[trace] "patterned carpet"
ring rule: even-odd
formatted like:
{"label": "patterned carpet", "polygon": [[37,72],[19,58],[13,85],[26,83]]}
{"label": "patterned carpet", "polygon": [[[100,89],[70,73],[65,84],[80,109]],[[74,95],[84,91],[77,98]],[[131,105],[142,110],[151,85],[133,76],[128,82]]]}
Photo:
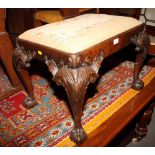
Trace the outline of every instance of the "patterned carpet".
{"label": "patterned carpet", "polygon": [[[33,85],[34,87],[35,97],[39,103],[37,106],[31,109],[27,109],[21,104],[26,95],[25,91],[23,90],[7,98],[0,102],[0,146],[74,146],[75,144],[71,141],[69,137],[71,130],[73,127],[73,122],[66,102],[58,98],[55,94],[54,90],[46,79],[42,77],[37,75],[33,75],[32,78]],[[101,77],[97,86],[97,93],[91,98],[87,99],[84,109],[82,120],[82,124],[85,130],[88,134],[91,132],[107,119],[115,112],[134,96],[139,92],[131,89],[130,88],[132,80],[133,66],[133,62],[126,61],[121,64],[105,74]],[[144,66],[140,75],[146,85],[155,75],[155,69],[148,66]],[[6,90],[3,89],[9,89],[10,85],[8,79],[4,73],[2,69],[0,69],[0,93]],[[60,93],[64,93],[64,90],[62,89]]]}

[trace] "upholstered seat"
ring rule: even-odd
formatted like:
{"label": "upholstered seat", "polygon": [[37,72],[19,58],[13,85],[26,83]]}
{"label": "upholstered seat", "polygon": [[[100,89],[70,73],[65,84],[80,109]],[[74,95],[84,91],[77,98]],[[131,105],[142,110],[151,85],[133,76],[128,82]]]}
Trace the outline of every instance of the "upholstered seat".
{"label": "upholstered seat", "polygon": [[20,35],[19,38],[25,40],[52,48],[68,53],[73,54],[80,52],[88,48],[106,40],[113,37],[142,24],[141,22],[133,18],[129,17],[125,17],[117,16],[102,14],[86,14],[80,16],[69,19],[54,23],[49,24],[36,28],[27,31]]}

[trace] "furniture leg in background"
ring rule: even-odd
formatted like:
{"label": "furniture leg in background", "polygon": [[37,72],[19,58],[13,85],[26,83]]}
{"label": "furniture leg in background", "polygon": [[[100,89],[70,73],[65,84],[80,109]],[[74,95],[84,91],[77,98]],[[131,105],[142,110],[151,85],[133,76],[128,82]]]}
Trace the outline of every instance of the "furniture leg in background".
{"label": "furniture leg in background", "polygon": [[0,29],[0,58],[4,66],[11,83],[13,87],[14,88],[10,88],[10,90],[5,90],[7,91],[2,94],[1,93],[0,99],[5,99],[3,98],[7,97],[12,94],[18,91],[22,88],[20,82],[18,78],[18,76],[17,76],[12,64],[12,54],[14,50],[8,34],[5,30],[5,11],[7,10],[3,9],[0,9],[0,22],[1,20]]}
{"label": "furniture leg in background", "polygon": [[12,64],[12,58],[13,48],[11,42],[7,33],[8,32],[2,32],[0,35],[0,56],[1,60],[5,67],[10,80],[12,85],[14,88],[19,86],[20,84],[20,82],[16,74]]}
{"label": "furniture leg in background", "polygon": [[151,120],[153,112],[153,110],[155,106],[155,99],[154,97],[153,103],[150,104],[142,115],[139,120],[136,124],[136,126],[134,131],[135,135],[134,133],[134,138],[132,138],[132,142],[135,143],[139,141],[144,137],[147,135],[148,128],[147,127],[149,124]]}
{"label": "furniture leg in background", "polygon": [[[134,119],[129,123],[127,125],[117,137],[113,140],[111,142],[108,146],[112,147],[115,146],[122,147],[127,146],[130,142],[134,143],[138,143],[140,141],[147,135],[148,131],[148,126],[150,123],[152,118],[153,110],[155,106],[155,101],[154,99],[150,101],[148,104],[145,100],[145,96],[144,98],[143,101],[147,103],[140,112],[140,113],[136,115]],[[135,102],[134,106],[135,105],[143,103],[141,102],[138,103],[135,99],[134,104]],[[148,91],[144,92],[147,93],[148,93]],[[143,91],[145,88],[142,90]],[[142,94],[141,95],[142,97]]]}

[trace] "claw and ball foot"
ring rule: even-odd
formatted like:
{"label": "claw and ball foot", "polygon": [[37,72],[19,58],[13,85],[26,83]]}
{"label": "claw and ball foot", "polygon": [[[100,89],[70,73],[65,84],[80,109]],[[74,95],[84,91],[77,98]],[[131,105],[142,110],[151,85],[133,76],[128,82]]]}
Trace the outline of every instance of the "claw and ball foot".
{"label": "claw and ball foot", "polygon": [[80,128],[74,128],[71,133],[70,138],[71,140],[75,142],[75,143],[79,145],[80,144],[87,139],[87,136],[83,128],[82,127]]}
{"label": "claw and ball foot", "polygon": [[35,99],[34,98],[34,97],[27,96],[24,100],[23,103],[24,106],[28,109],[32,108],[37,105],[37,103]]}
{"label": "claw and ball foot", "polygon": [[144,86],[144,82],[142,80],[138,79],[136,80],[132,83],[131,87],[136,90],[141,90]]}
{"label": "claw and ball foot", "polygon": [[137,54],[136,57],[136,62],[134,67],[133,82],[131,87],[136,90],[141,90],[144,86],[144,85],[143,81],[139,79],[139,75],[143,65],[145,59],[148,52],[150,43],[150,39],[146,32],[146,31],[145,27],[144,30],[137,35],[137,34],[132,37],[131,38],[131,43],[132,43],[137,46],[136,47],[135,50]]}

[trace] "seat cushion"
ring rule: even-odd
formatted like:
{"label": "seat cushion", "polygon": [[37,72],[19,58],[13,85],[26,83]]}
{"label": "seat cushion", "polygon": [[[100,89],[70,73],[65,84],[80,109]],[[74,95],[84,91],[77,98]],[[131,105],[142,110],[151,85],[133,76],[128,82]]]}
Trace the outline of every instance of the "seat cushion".
{"label": "seat cushion", "polygon": [[23,39],[32,42],[36,43],[65,52],[73,54],[80,52],[88,48],[117,35],[121,33],[131,29],[141,24],[141,22],[133,18],[129,17],[116,16],[103,14],[86,14],[79,16],[58,22],[49,24],[36,28],[27,31],[19,36],[20,39]]}

